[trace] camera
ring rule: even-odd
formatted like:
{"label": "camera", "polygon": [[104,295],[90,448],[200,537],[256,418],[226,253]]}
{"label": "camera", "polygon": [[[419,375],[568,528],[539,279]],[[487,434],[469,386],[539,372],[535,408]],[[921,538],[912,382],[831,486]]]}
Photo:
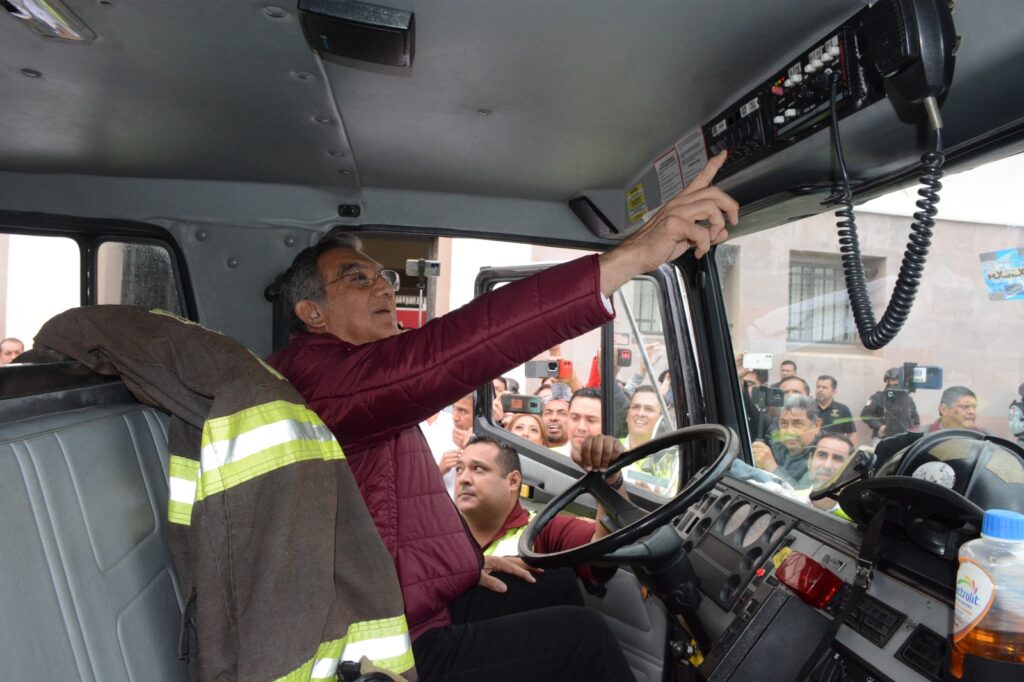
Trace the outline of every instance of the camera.
{"label": "camera", "polygon": [[943,384],[943,371],[941,367],[935,366],[925,366],[910,362],[904,364],[898,375],[900,387],[914,393],[915,389],[941,389]]}
{"label": "camera", "polygon": [[897,401],[902,399],[903,396],[907,396],[909,392],[905,389],[886,389],[884,392],[884,405],[887,410],[894,405]]}
{"label": "camera", "polygon": [[632,362],[632,350],[628,348],[616,348],[616,366],[622,368],[631,366]]}
{"label": "camera", "polygon": [[785,395],[781,389],[768,386],[756,386],[751,388],[751,398],[754,404],[758,409],[763,410],[767,407],[781,407],[784,405]]}
{"label": "camera", "polygon": [[436,277],[440,276],[441,268],[441,264],[439,260],[416,259],[407,259],[405,266],[405,275],[410,276],[417,277],[421,276],[426,277]]}

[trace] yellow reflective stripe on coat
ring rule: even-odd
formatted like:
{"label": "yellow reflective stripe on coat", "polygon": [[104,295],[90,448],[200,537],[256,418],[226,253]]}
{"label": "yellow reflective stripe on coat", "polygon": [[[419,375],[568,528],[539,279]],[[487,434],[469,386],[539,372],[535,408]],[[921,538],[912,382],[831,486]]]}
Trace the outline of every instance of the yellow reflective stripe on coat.
{"label": "yellow reflective stripe on coat", "polygon": [[398,616],[393,618],[353,623],[345,637],[320,644],[314,657],[289,674],[279,678],[277,682],[303,682],[317,680],[327,680],[334,682],[337,678],[337,669],[340,661],[360,661],[364,655],[373,662],[375,666],[389,670],[400,675],[415,665],[405,616]]}
{"label": "yellow reflective stripe on coat", "polygon": [[201,454],[201,479],[197,499],[202,499],[292,463],[308,460],[331,460],[344,458],[341,448],[328,428],[315,413],[304,406],[283,401],[276,401],[244,410],[235,414],[210,420],[204,425]]}
{"label": "yellow reflective stripe on coat", "polygon": [[[482,552],[484,556],[496,556],[500,557],[513,556],[518,556],[519,551],[518,549],[519,539],[525,530],[526,526],[510,529],[502,536],[488,545]],[[529,520],[533,520],[534,512],[529,513]]]}
{"label": "yellow reflective stripe on coat", "polygon": [[170,455],[169,462],[169,487],[168,518],[169,522],[185,525],[190,525],[192,510],[196,497],[200,473],[200,462],[175,455]]}
{"label": "yellow reflective stripe on coat", "polygon": [[316,414],[303,405],[278,400],[243,410],[235,414],[208,420],[204,425],[199,462],[175,455],[170,456],[168,518],[173,523],[190,525],[193,506],[198,501],[288,465],[302,461],[344,459],[344,454],[332,433]]}

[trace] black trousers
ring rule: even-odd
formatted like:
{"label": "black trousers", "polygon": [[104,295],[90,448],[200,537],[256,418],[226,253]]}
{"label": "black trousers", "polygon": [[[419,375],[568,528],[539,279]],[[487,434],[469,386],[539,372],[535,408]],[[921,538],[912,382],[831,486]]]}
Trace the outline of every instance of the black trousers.
{"label": "black trousers", "polygon": [[600,614],[584,608],[574,572],[570,569],[556,569],[538,575],[535,585],[504,574],[497,575],[508,587],[507,593],[497,593],[477,585],[451,605],[452,625],[431,630],[418,637],[412,646],[421,682],[584,682],[633,682],[634,678],[618,645]]}

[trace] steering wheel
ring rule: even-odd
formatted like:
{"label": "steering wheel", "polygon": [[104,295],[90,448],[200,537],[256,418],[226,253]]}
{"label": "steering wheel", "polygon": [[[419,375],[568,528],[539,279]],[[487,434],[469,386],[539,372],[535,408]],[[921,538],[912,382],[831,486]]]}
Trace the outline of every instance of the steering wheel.
{"label": "steering wheel", "polygon": [[[669,522],[704,496],[727,472],[738,452],[739,442],[737,434],[730,427],[714,424],[703,424],[682,428],[624,453],[604,472],[590,472],[549,502],[530,522],[520,538],[518,550],[523,560],[532,566],[546,568],[569,567],[601,560],[606,563],[628,563],[624,558],[610,556],[613,552],[646,536]],[[706,439],[715,439],[723,444],[714,461],[695,475],[674,497],[650,512],[640,509],[610,486],[605,479],[635,462],[669,447]],[[572,549],[544,554],[532,551],[535,542],[549,522],[572,501],[584,493],[591,493],[620,528],[600,539]]]}

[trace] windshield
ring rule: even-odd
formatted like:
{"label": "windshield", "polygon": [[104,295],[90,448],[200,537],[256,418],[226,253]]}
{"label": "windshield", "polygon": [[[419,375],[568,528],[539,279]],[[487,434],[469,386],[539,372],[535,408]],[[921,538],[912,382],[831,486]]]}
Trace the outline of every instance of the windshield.
{"label": "windshield", "polygon": [[[747,475],[780,493],[805,500],[811,488],[821,485],[847,461],[855,447],[872,448],[882,438],[906,432],[926,432],[949,428],[975,429],[1012,440],[1024,440],[1024,425],[1013,419],[1013,404],[1020,402],[1024,368],[1019,342],[1024,336],[1024,214],[1014,192],[1024,176],[1024,157],[1016,156],[945,178],[922,283],[907,324],[896,338],[882,350],[868,350],[861,344],[851,315],[837,243],[836,219],[831,212],[728,241],[716,253],[737,364],[737,379],[742,383],[754,467]],[[881,317],[899,270],[917,197],[913,187],[857,207],[857,221],[869,293],[877,317]],[[834,512],[834,503],[826,500],[818,506]]]}

